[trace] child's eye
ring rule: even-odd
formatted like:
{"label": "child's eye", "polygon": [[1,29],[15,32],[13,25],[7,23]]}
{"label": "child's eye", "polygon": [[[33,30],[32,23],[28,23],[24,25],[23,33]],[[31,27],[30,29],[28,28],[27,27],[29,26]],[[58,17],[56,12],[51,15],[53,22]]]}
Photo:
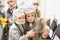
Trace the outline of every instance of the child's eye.
{"label": "child's eye", "polygon": [[26,17],[21,17],[24,18]]}
{"label": "child's eye", "polygon": [[17,18],[20,19],[22,18]]}
{"label": "child's eye", "polygon": [[6,3],[9,4],[9,2]]}
{"label": "child's eye", "polygon": [[33,15],[32,14],[32,16],[33,16]]}
{"label": "child's eye", "polygon": [[26,16],[29,17],[31,16]]}
{"label": "child's eye", "polygon": [[39,5],[39,3],[34,3],[34,5]]}
{"label": "child's eye", "polygon": [[6,3],[9,4],[9,2],[12,3],[14,1],[10,1]]}
{"label": "child's eye", "polygon": [[14,1],[9,1],[12,2]]}

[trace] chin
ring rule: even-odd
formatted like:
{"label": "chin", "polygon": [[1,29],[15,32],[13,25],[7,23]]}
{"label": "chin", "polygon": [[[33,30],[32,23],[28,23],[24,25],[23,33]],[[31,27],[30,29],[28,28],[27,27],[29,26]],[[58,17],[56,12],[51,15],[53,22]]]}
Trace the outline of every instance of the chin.
{"label": "chin", "polygon": [[27,21],[30,22],[34,22],[32,21]]}

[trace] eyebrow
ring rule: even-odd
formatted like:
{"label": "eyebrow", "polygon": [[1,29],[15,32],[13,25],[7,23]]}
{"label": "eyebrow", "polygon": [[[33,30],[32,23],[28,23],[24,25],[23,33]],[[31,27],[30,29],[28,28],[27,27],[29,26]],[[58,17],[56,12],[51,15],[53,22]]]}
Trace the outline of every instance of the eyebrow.
{"label": "eyebrow", "polygon": [[9,2],[14,2],[12,0],[7,2],[9,5]]}

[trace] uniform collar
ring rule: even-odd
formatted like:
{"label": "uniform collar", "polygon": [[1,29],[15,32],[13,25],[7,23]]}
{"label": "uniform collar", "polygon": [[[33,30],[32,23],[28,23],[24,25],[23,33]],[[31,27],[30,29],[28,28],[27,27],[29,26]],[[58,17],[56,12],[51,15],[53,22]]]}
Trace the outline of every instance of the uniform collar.
{"label": "uniform collar", "polygon": [[9,8],[10,10],[17,9],[18,8],[16,4],[15,7],[11,8],[13,9]]}

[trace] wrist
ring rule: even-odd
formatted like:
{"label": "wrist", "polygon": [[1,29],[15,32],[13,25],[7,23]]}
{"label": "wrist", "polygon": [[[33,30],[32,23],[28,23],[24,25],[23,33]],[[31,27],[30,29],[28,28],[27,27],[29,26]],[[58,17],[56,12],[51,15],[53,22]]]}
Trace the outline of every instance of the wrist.
{"label": "wrist", "polygon": [[29,37],[28,33],[27,35],[26,33],[25,38],[28,39]]}

